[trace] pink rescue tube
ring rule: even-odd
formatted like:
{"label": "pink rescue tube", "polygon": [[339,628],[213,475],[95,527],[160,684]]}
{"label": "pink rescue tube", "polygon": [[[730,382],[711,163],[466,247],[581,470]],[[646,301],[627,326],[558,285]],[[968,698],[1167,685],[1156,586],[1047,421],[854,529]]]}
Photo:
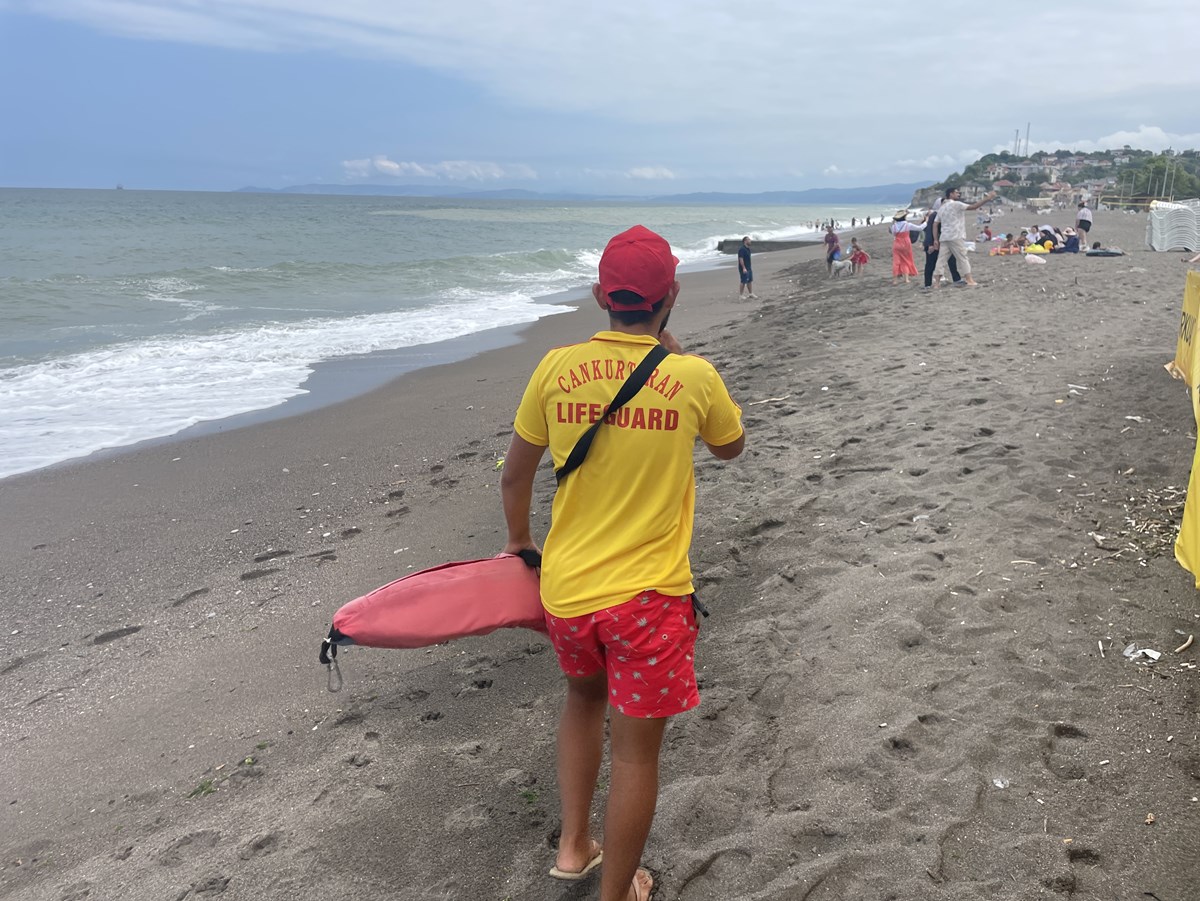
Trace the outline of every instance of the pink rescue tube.
{"label": "pink rescue tube", "polygon": [[538,573],[519,556],[503,555],[492,558],[448,563],[405,576],[347,603],[336,612],[330,634],[322,647],[321,663],[328,663],[328,652],[337,653],[334,645],[351,643],[380,648],[420,648],[467,636],[487,634],[501,628],[526,628],[546,634]]}

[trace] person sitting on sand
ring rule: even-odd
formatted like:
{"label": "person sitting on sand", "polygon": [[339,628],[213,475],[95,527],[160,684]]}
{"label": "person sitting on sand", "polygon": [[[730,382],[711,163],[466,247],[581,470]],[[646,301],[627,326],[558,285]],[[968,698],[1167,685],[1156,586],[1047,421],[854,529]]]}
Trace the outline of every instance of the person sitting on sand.
{"label": "person sitting on sand", "polygon": [[861,246],[858,241],[857,237],[852,237],[849,252],[849,259],[852,265],[852,274],[856,276],[859,275],[869,261],[869,256]]}
{"label": "person sitting on sand", "polygon": [[[562,478],[554,498],[539,584],[547,628],[568,687],[558,729],[558,775],[562,830],[551,877],[577,882],[602,863],[600,901],[648,901],[654,886],[651,874],[639,865],[657,804],[660,749],[668,718],[699,705],[694,659],[697,628],[689,553],[695,501],[693,446],[699,437],[716,458],[729,461],[742,453],[745,441],[740,411],[713,365],[698,355],[686,355],[664,324],[681,291],[669,242],[640,225],[611,238],[600,260],[592,297],[607,314],[609,327],[584,342],[550,350],[535,369],[518,407],[500,484],[508,538],[503,551],[539,550],[531,535],[530,512],[536,471],[549,445],[555,466],[562,467],[592,423],[604,431],[578,469]],[[661,347],[671,352],[656,365],[654,390],[647,384],[619,411],[600,418],[639,364]],[[602,846],[591,837],[591,809],[603,753],[606,714],[612,754]]]}
{"label": "person sitting on sand", "polygon": [[1051,249],[1051,253],[1078,253],[1080,249],[1080,240],[1074,229],[1068,227],[1064,233],[1064,239],[1062,244]]}

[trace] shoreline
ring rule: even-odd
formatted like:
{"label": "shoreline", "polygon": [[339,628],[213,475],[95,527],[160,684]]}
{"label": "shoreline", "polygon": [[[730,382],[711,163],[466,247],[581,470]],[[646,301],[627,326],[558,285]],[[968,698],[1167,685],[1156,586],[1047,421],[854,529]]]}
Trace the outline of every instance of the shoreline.
{"label": "shoreline", "polygon": [[[319,361],[311,365],[312,372],[299,387],[303,392],[272,406],[199,422],[168,435],[151,437],[95,451],[28,470],[0,477],[0,486],[6,481],[39,472],[106,460],[146,448],[167,446],[207,436],[250,428],[320,410],[357,399],[393,384],[409,374],[424,369],[460,363],[491,351],[521,344],[527,332],[546,320],[567,316],[592,302],[588,287],[580,288],[534,297],[534,304],[574,306],[574,310],[548,315],[527,323],[495,327],[435,342]],[[680,273],[681,278],[723,270],[732,266],[728,260],[717,259],[705,264],[692,264]]]}

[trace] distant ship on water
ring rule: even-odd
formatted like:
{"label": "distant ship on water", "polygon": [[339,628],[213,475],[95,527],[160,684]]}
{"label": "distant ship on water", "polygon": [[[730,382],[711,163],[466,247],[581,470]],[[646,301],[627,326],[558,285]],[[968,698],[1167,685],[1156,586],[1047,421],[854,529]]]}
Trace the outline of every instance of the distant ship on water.
{"label": "distant ship on water", "polygon": [[120,183],[119,183],[115,185],[115,190],[124,190],[124,185]]}

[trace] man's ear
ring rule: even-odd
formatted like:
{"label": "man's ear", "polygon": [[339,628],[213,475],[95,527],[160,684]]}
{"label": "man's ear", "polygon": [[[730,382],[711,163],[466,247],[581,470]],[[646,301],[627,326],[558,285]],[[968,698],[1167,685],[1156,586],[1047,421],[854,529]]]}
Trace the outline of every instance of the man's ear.
{"label": "man's ear", "polygon": [[600,308],[606,311],[610,309],[608,304],[606,295],[602,292],[600,284],[597,282],[592,284],[592,294]]}
{"label": "man's ear", "polygon": [[665,299],[664,305],[664,309],[669,310],[675,305],[676,300],[681,288],[679,280],[675,280]]}

